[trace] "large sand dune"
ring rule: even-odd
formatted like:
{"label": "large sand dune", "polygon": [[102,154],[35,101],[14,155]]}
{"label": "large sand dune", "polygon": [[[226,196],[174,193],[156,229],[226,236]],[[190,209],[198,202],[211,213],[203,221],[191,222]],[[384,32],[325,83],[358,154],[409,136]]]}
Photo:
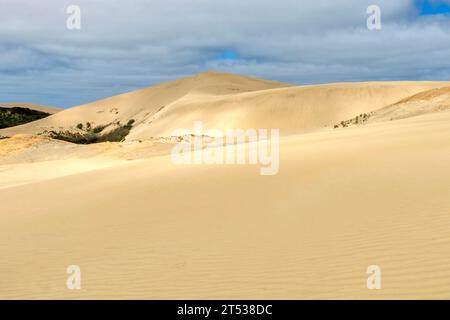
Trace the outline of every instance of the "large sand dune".
{"label": "large sand dune", "polygon": [[154,115],[176,101],[189,94],[221,96],[239,92],[257,91],[272,88],[285,87],[289,85],[280,83],[227,74],[213,73],[205,73],[132,92],[112,97],[77,107],[71,108],[53,116],[36,122],[4,131],[5,135],[12,135],[16,133],[38,133],[48,129],[73,128],[79,123],[84,123],[88,122],[99,125],[119,121],[125,123],[131,119],[135,119],[139,123],[150,121]]}
{"label": "large sand dune", "polygon": [[191,129],[193,120],[201,120],[206,128],[215,128],[223,131],[230,128],[279,128],[283,134],[299,132],[333,126],[341,121],[361,113],[373,111],[398,101],[403,98],[431,88],[442,87],[446,83],[434,82],[415,83],[401,82],[383,83],[349,83],[325,85],[281,88],[224,96],[215,96],[205,97],[194,95],[188,95],[177,101],[168,108],[159,113],[151,123],[144,124],[136,128],[130,135],[129,139],[138,138],[147,138],[153,136],[170,136],[175,129],[180,128]]}
{"label": "large sand dune", "polygon": [[[371,299],[394,298],[450,298],[450,124],[450,111],[435,107],[445,90],[430,91],[450,84],[433,82],[371,83],[292,87],[240,77],[206,74],[116,97],[62,112],[36,123],[14,128],[16,133],[32,133],[38,128],[90,121],[98,122],[134,118],[138,122],[127,142],[82,146],[24,134],[0,141],[0,298],[206,298],[268,299],[343,298]],[[251,165],[174,165],[169,155],[174,140],[147,137],[169,135],[172,129],[184,126],[190,129],[193,120],[201,120],[209,126],[230,127],[281,128],[284,133],[280,141],[280,170],[277,175],[262,177],[258,167]],[[359,114],[397,105],[407,109],[405,103],[420,103],[422,108],[432,111],[393,121],[379,121],[349,128],[332,129],[332,124]],[[69,291],[66,287],[66,267],[77,264],[82,269],[82,290]],[[382,271],[382,290],[368,290],[366,269],[369,265],[379,265]],[[117,107],[119,114],[108,110]]]}
{"label": "large sand dune", "polygon": [[206,128],[224,130],[231,128],[279,128],[284,133],[298,132],[332,126],[359,114],[376,110],[423,91],[449,86],[449,82],[400,82],[350,83],[310,86],[293,87],[286,84],[228,74],[209,72],[113,97],[70,109],[41,120],[15,128],[0,130],[0,134],[10,136],[19,133],[37,134],[47,130],[74,129],[77,124],[89,122],[94,125],[103,125],[118,121],[125,123],[131,119],[137,121],[127,140],[145,139],[157,136],[171,136],[174,130],[182,128],[190,130],[194,120],[201,120]]}

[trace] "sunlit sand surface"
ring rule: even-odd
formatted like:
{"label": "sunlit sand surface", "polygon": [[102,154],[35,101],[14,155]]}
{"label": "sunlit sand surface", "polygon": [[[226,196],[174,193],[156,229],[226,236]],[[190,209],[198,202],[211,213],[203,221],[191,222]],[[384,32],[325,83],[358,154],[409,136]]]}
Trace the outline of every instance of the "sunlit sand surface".
{"label": "sunlit sand surface", "polygon": [[[450,112],[445,106],[448,83],[420,82],[345,84],[299,87],[212,72],[60,112],[39,121],[0,131],[0,135],[11,137],[0,141],[0,298],[13,299],[61,298],[150,299],[367,299],[450,298]],[[280,128],[280,172],[273,176],[260,176],[258,165],[174,165],[169,154],[175,142],[154,137],[168,137],[175,128],[192,128],[193,120],[201,120],[209,128]],[[77,145],[35,135],[51,127],[72,128],[79,122],[107,123],[117,118],[124,122],[135,118],[136,124],[125,142]],[[82,289],[71,291],[66,286],[68,265],[79,265],[82,271]],[[369,265],[378,265],[382,272],[382,290],[368,290],[366,269]],[[334,130],[333,126],[363,113],[374,113],[367,123]]]}

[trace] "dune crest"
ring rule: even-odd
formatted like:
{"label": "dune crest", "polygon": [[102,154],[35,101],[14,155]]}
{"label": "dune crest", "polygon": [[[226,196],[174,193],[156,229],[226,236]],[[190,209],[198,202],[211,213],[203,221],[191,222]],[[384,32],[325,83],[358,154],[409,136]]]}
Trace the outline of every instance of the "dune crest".
{"label": "dune crest", "polygon": [[0,131],[2,135],[11,136],[15,134],[37,134],[49,130],[73,130],[78,124],[107,125],[113,123],[126,123],[132,119],[136,122],[126,140],[135,140],[171,136],[174,130],[182,128],[191,128],[194,121],[198,120],[203,122],[207,129],[225,130],[231,128],[278,128],[283,133],[303,132],[332,126],[357,115],[379,109],[421,92],[450,85],[444,82],[394,82],[350,83],[304,86],[293,86],[286,84],[224,73],[208,72],[105,99],[65,110],[45,119],[21,126]]}
{"label": "dune crest", "polygon": [[342,121],[337,127],[347,127],[351,125],[357,125],[388,121],[399,120],[422,115],[450,110],[450,87],[444,87],[430,90],[408,97],[396,103],[369,113],[360,114],[356,117],[346,121]]}

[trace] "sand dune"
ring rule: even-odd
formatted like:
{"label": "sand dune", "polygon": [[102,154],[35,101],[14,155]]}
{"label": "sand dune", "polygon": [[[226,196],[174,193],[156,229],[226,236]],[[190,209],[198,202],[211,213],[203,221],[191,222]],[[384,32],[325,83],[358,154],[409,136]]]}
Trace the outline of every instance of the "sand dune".
{"label": "sand dune", "polygon": [[[333,299],[450,298],[450,196],[450,111],[442,107],[447,104],[449,83],[436,82],[364,83],[295,87],[238,76],[208,73],[134,92],[64,111],[34,123],[0,131],[20,135],[0,140],[0,298],[70,298],[275,299]],[[193,120],[202,120],[206,126],[222,129],[230,127],[280,128],[283,133],[280,142],[280,170],[277,175],[262,177],[258,165],[174,165],[169,156],[176,140],[159,138],[180,127],[191,128]],[[70,127],[79,122],[101,123],[118,119],[124,122],[134,118],[137,123],[126,142],[77,145],[30,134],[49,127]],[[333,124],[365,112],[380,116],[379,120],[343,129],[334,129]],[[82,271],[82,290],[70,291],[66,287],[68,265],[79,265]],[[366,269],[369,265],[379,265],[382,271],[382,290],[368,290]],[[400,116],[391,121],[384,121],[394,113]]]}
{"label": "sand dune", "polygon": [[290,86],[286,84],[240,76],[218,73],[205,73],[148,88],[108,98],[102,100],[66,110],[51,117],[18,127],[5,130],[4,135],[12,135],[19,133],[36,134],[48,129],[73,128],[79,123],[89,123],[100,125],[118,121],[125,123],[131,119],[135,120],[139,123],[151,120],[154,115],[174,102],[188,94],[205,95],[226,95],[238,92],[245,92]]}
{"label": "sand dune", "polygon": [[[445,112],[403,120],[347,129],[284,137],[281,146],[281,170],[278,176],[262,178],[255,167],[239,166],[173,166],[168,156],[156,157],[84,173],[1,190],[0,243],[3,261],[0,267],[1,281],[0,296],[4,298],[354,298],[448,298],[450,287],[450,262],[448,258],[450,215],[449,181],[450,131],[450,112]],[[65,267],[71,264],[80,265],[84,271],[83,289],[76,293],[65,289]],[[366,269],[371,263],[381,266],[384,275],[382,291],[370,291],[365,288]]]}
{"label": "sand dune", "polygon": [[429,113],[433,113],[443,111],[450,110],[450,87],[444,87],[446,88],[434,89],[423,92],[403,100],[391,106],[386,107],[376,111],[368,120],[368,122],[376,122],[402,119],[421,115]]}
{"label": "sand dune", "polygon": [[426,114],[450,110],[450,87],[445,87],[436,89],[428,90],[404,99],[396,103],[369,113],[361,114],[354,118],[340,123],[338,127],[347,127],[351,125],[359,125],[378,122],[398,120]]}
{"label": "sand dune", "polygon": [[89,122],[94,125],[103,125],[118,121],[125,123],[131,119],[137,121],[127,140],[135,140],[161,136],[171,136],[174,130],[180,128],[191,129],[193,121],[202,120],[206,129],[211,128],[222,130],[230,128],[279,128],[284,133],[300,132],[334,125],[362,113],[374,111],[421,92],[450,85],[448,82],[402,82],[350,83],[295,87],[285,84],[222,73],[203,73],[198,75],[113,97],[78,107],[69,109],[44,119],[18,127],[0,130],[0,134],[11,136],[15,134],[36,134],[48,130],[74,129],[77,124]]}
{"label": "sand dune", "polygon": [[437,82],[421,83],[410,83],[404,82],[386,83],[356,83],[310,86],[275,89],[218,97],[205,98],[189,95],[177,101],[168,108],[159,113],[151,123],[141,125],[131,132],[129,139],[146,138],[153,136],[170,136],[175,129],[180,128],[191,129],[193,121],[202,120],[205,128],[218,129],[223,131],[230,128],[278,128],[285,134],[322,128],[326,126],[331,127],[343,120],[361,113],[373,111],[398,101],[403,98],[430,88],[440,87],[445,84]]}

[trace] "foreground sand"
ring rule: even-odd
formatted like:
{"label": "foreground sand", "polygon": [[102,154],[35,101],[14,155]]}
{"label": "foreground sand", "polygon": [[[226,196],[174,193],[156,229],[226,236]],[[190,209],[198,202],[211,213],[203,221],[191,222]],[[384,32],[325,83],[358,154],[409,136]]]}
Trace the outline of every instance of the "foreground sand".
{"label": "foreground sand", "polygon": [[[257,166],[174,166],[164,152],[130,161],[116,155],[103,160],[94,155],[83,159],[76,156],[53,162],[38,161],[32,165],[63,174],[46,175],[31,169],[20,177],[22,185],[15,185],[14,172],[26,172],[16,166],[31,165],[10,163],[0,166],[0,178],[9,177],[0,191],[0,298],[227,298],[301,299],[310,298],[450,298],[450,112],[445,111],[411,118],[337,130],[328,129],[308,134],[286,136],[281,139],[280,174],[270,177],[261,177]],[[372,291],[366,289],[366,267],[376,264],[382,268],[382,290]],[[66,267],[78,264],[82,270],[82,291],[66,290]],[[66,167],[69,161],[74,168],[78,162],[81,169],[71,171]]]}

